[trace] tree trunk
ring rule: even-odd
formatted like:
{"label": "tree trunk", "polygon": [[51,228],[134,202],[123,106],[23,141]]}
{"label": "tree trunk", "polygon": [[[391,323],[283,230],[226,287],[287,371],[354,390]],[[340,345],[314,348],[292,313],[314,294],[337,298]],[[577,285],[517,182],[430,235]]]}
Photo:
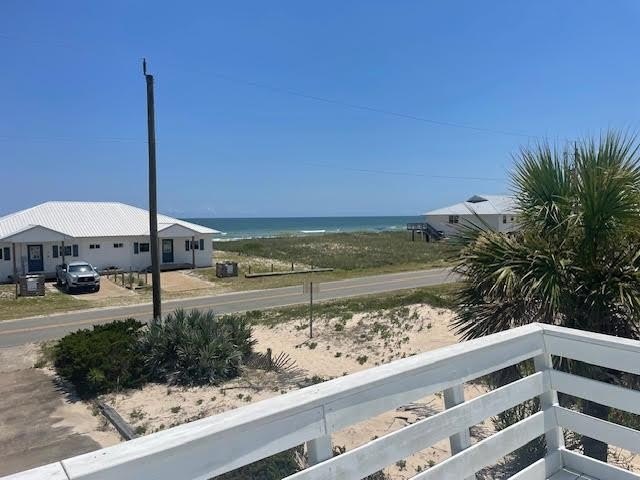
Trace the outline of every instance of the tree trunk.
{"label": "tree trunk", "polygon": [[[608,444],[585,436],[582,436],[582,443],[585,455],[603,462],[607,462]],[[600,419],[607,420],[608,418],[610,408],[600,404],[585,400],[583,404],[583,413]]]}

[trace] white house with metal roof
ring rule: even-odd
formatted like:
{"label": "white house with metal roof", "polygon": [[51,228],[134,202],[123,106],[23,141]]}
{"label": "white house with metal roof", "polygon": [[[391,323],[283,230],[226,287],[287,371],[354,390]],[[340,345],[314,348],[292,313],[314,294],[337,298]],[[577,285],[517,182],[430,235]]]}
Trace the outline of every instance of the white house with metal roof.
{"label": "white house with metal roof", "polygon": [[[147,210],[116,202],[89,202],[51,201],[0,218],[0,281],[9,281],[14,274],[43,273],[48,277],[55,276],[56,265],[74,260],[85,260],[100,270],[111,268],[138,271],[151,266],[149,235],[149,214]],[[207,267],[212,265],[212,240],[216,230],[167,216],[158,214],[159,254],[162,268],[191,267]]]}
{"label": "white house with metal roof", "polygon": [[506,195],[486,195],[474,195],[467,200],[456,204],[430,211],[425,213],[425,221],[437,230],[443,232],[445,236],[454,234],[460,225],[472,224],[490,228],[499,232],[510,232],[517,229],[517,208],[513,197]]}

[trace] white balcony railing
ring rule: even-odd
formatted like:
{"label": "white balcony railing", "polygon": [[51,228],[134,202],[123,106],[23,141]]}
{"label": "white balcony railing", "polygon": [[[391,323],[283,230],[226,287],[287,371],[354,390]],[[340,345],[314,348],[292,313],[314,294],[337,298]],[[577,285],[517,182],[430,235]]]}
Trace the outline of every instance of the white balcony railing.
{"label": "white balcony railing", "polygon": [[[436,350],[350,375],[107,448],[7,477],[13,480],[47,479],[52,480],[207,479],[304,443],[312,466],[287,478],[299,480],[332,479],[360,479],[447,438],[451,444],[452,456],[431,468],[415,475],[415,479],[466,479],[542,434],[547,438],[547,456],[511,478],[521,480],[556,478],[571,479],[589,478],[623,480],[640,479],[638,475],[564,449],[562,429],[576,432],[633,452],[640,452],[640,432],[561,407],[557,403],[557,391],[640,415],[640,392],[553,370],[551,356],[564,357],[640,375],[640,342],[538,324],[533,324],[506,332]],[[445,408],[442,412],[376,439],[338,456],[332,457],[331,436],[333,432],[437,392],[444,392]],[[534,359],[536,373],[465,402],[462,384],[527,359]],[[470,442],[469,427],[536,396],[541,400],[541,411],[474,444]]]}

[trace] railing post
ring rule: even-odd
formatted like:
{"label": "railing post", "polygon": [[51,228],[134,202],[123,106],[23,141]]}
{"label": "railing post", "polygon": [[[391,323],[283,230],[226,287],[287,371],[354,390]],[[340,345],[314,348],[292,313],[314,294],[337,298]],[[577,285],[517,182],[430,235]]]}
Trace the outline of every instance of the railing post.
{"label": "railing post", "polygon": [[[443,390],[444,398],[444,408],[449,409],[465,402],[464,395],[464,387],[462,383],[453,387]],[[469,429],[464,429],[464,430],[449,437],[451,454],[453,456],[471,446],[471,438]],[[475,474],[465,479],[466,480],[475,480],[476,478]]]}
{"label": "railing post", "polygon": [[[565,446],[563,433],[561,428],[559,426],[552,429],[545,434],[548,455],[552,454]],[[556,405],[558,405],[558,400],[557,391],[552,389],[549,383],[549,389],[539,396],[541,410],[543,411]],[[534,362],[535,370],[541,372],[553,370],[552,355],[544,353],[534,357]]]}
{"label": "railing post", "polygon": [[330,435],[326,435],[309,441],[306,444],[309,465],[314,465],[332,458],[333,454],[332,444]]}

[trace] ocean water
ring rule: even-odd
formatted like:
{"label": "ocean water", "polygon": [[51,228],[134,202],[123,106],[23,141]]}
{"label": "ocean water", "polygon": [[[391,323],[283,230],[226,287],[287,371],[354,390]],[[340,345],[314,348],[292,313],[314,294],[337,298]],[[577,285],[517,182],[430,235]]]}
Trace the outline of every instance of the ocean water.
{"label": "ocean water", "polygon": [[227,240],[266,237],[289,236],[298,236],[327,233],[350,232],[376,232],[400,230],[404,230],[407,223],[421,221],[421,217],[413,216],[367,216],[363,217],[290,217],[268,218],[190,218],[185,220],[218,230],[223,233],[214,236],[214,240]]}

